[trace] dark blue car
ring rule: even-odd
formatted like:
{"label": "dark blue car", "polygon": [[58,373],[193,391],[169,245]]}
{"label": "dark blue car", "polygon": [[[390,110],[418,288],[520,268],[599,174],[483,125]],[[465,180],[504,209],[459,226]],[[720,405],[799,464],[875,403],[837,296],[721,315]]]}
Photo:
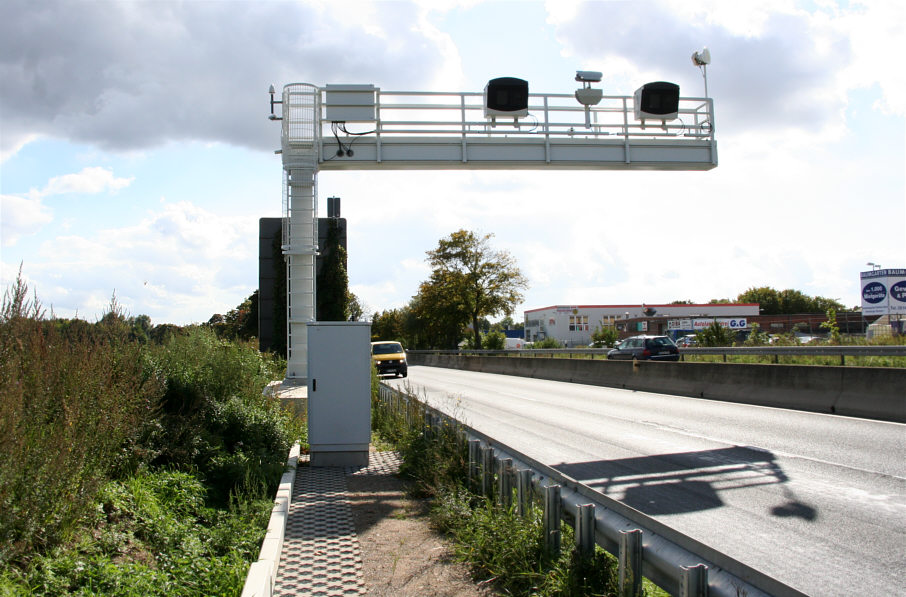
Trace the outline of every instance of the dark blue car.
{"label": "dark blue car", "polygon": [[607,353],[607,359],[640,360],[654,360],[679,361],[679,349],[668,336],[651,336],[643,335],[627,338]]}

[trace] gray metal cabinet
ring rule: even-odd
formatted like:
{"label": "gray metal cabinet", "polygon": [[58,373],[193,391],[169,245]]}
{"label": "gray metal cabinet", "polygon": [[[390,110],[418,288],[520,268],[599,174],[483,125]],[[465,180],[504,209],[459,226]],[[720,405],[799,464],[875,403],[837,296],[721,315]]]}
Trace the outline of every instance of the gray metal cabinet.
{"label": "gray metal cabinet", "polygon": [[308,345],[308,424],[312,466],[350,466],[367,465],[371,431],[370,424],[370,383],[371,377],[370,324],[365,322],[313,322],[307,324]]}

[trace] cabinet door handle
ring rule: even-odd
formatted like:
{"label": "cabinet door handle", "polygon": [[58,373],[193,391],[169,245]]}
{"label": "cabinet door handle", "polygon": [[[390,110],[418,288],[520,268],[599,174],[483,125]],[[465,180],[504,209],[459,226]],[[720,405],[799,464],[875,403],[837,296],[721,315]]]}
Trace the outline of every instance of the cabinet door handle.
{"label": "cabinet door handle", "polygon": [[317,391],[317,381],[318,380],[314,379],[312,381],[312,390],[313,392]]}

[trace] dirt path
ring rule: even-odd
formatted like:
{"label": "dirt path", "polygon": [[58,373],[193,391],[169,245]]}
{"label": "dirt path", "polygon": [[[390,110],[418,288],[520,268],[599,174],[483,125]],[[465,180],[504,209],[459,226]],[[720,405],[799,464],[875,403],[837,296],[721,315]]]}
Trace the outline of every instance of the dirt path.
{"label": "dirt path", "polygon": [[407,498],[404,484],[396,475],[380,475],[358,476],[347,476],[348,498],[352,511],[363,563],[363,575],[368,596],[377,597],[422,597],[428,595],[443,597],[487,597],[497,594],[487,587],[478,586],[470,578],[466,565],[454,561],[449,543],[430,528],[426,501]]}

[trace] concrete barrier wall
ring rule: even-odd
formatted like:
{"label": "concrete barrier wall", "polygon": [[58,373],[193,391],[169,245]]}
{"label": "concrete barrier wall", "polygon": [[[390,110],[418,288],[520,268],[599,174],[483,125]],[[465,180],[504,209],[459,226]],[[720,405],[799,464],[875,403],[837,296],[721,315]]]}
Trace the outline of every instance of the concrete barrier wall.
{"label": "concrete barrier wall", "polygon": [[469,356],[425,354],[409,355],[409,365],[422,365],[604,386],[766,406],[842,415],[906,423],[906,369],[853,367],[631,361]]}

